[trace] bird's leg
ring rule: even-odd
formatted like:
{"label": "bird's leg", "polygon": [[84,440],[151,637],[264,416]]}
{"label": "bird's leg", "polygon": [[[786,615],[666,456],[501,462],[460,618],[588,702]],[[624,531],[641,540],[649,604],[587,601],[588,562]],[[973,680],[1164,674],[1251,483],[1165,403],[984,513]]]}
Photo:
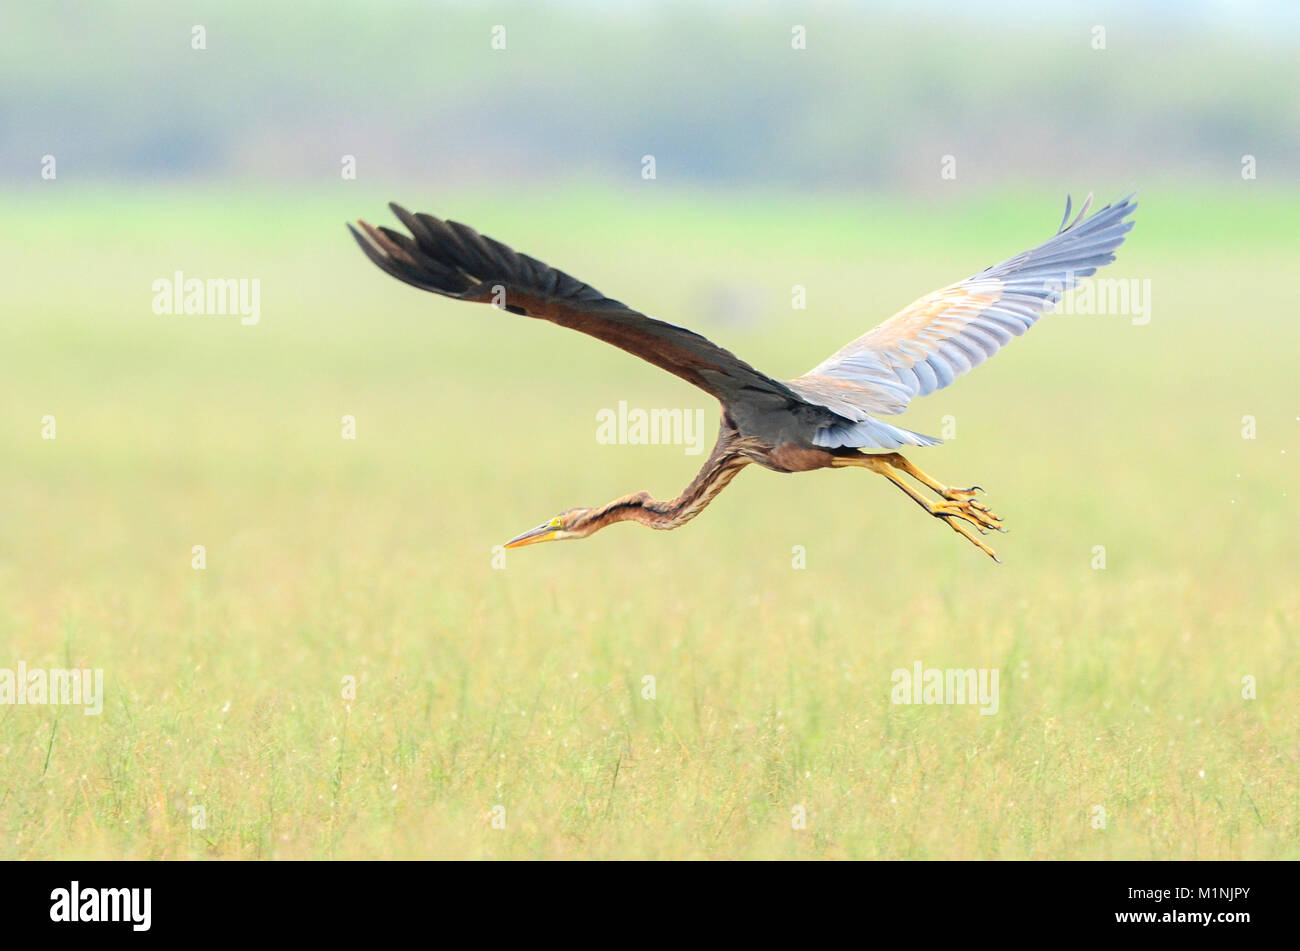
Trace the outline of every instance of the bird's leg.
{"label": "bird's leg", "polygon": [[975,500],[977,491],[983,491],[982,487],[976,486],[966,489],[954,489],[939,482],[917,467],[901,454],[894,452],[877,456],[891,466],[902,471],[947,500],[959,502],[971,502],[974,508],[988,512],[987,507]]}
{"label": "bird's leg", "polygon": [[[868,469],[886,477],[932,516],[941,518],[951,527],[995,560],[999,560],[993,550],[976,536],[963,521],[972,524],[982,535],[992,528],[1004,532],[1000,517],[974,498],[977,487],[966,489],[952,489],[942,484],[911,464],[906,458],[897,453],[875,454],[859,453],[835,458],[832,467],[860,467]],[[942,501],[932,502],[899,476],[902,471],[942,497]]]}

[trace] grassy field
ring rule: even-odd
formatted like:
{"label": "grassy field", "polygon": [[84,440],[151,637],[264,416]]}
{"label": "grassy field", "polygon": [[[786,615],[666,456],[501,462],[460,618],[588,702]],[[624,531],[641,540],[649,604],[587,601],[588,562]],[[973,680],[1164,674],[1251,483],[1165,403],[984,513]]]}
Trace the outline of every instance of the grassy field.
{"label": "grassy field", "polygon": [[[999,567],[865,470],[786,477],[750,468],[693,524],[669,534],[622,525],[587,541],[522,549],[494,569],[492,547],[570,506],[597,504],[639,488],[672,497],[702,462],[679,447],[598,445],[595,413],[614,406],[706,408],[711,438],[717,408],[704,393],[593,340],[500,312],[439,301],[384,277],[361,257],[342,228],[348,217],[386,218],[386,198],[466,221],[656,316],[694,326],[775,376],[794,376],[915,297],[1038,242],[1057,227],[1061,194],[976,195],[959,201],[605,191],[432,194],[342,187],[327,194],[150,189],[84,192],[62,185],[6,196],[4,320],[0,332],[0,666],[103,668],[103,715],[64,706],[0,706],[0,857],[397,857],[1300,858],[1300,604],[1296,466],[1300,459],[1296,262],[1300,194],[1150,189],[1110,276],[1151,280],[1153,317],[1054,315],[979,371],[912,407],[902,424],[937,435],[952,415],[958,437],[912,458],[950,484],[982,483],[1012,531],[998,538]],[[261,321],[153,314],[151,283],[174,273],[261,280]],[[890,703],[892,670],[924,665],[1000,670],[1000,711]],[[807,310],[791,309],[794,284],[807,287]],[[342,416],[356,417],[356,440],[341,439]],[[192,569],[193,545],[206,546],[206,570]],[[1242,699],[1242,677],[1257,678],[1257,698]],[[42,439],[44,416],[56,417],[57,439]]]}

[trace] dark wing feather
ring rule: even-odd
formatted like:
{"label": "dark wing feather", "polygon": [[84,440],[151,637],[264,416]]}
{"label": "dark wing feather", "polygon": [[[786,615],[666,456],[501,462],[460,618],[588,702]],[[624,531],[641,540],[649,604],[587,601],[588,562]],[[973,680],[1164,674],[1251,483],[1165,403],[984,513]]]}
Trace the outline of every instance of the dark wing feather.
{"label": "dark wing feather", "polygon": [[759,403],[773,407],[796,404],[831,421],[832,415],[820,407],[810,407],[784,384],[772,379],[699,334],[639,313],[567,274],[482,235],[460,223],[408,212],[394,203],[389,206],[412,235],[358,221],[364,234],[349,226],[354,238],[372,262],[389,274],[410,285],[455,299],[496,304],[508,311],[542,319],[582,332],[637,356],[701,388],[727,405]]}
{"label": "dark wing feather", "polygon": [[815,444],[829,447],[878,445],[881,422],[869,414],[900,414],[914,397],[928,395],[981,363],[1027,329],[1081,278],[1115,259],[1115,251],[1134,224],[1126,218],[1137,208],[1131,196],[1084,219],[1092,201],[1090,197],[1071,223],[1069,199],[1059,232],[1041,245],[922,298],[835,353],[812,371],[786,383],[809,402],[822,405],[853,422],[833,425],[817,434]]}

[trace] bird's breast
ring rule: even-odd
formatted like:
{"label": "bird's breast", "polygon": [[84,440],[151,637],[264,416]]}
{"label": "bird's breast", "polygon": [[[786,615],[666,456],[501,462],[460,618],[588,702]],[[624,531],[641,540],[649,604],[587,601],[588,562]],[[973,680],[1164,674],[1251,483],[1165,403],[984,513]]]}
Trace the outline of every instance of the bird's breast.
{"label": "bird's breast", "polygon": [[761,464],[776,471],[789,473],[807,471],[828,467],[832,464],[834,454],[824,449],[789,443],[781,443],[772,448],[765,460],[759,460]]}

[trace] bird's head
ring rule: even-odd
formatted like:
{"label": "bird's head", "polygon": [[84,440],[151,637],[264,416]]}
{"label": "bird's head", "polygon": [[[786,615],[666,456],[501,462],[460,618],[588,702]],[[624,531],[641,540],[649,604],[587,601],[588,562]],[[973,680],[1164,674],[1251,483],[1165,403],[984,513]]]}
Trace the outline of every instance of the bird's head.
{"label": "bird's head", "polygon": [[646,514],[645,506],[654,500],[648,491],[640,491],[622,497],[599,508],[578,507],[566,510],[544,523],[512,539],[503,546],[508,549],[552,540],[584,538],[609,525],[630,519],[644,522]]}
{"label": "bird's head", "polygon": [[584,538],[595,529],[589,517],[594,509],[580,507],[567,510],[559,514],[542,524],[513,538],[503,546],[508,549],[520,547],[536,543],[575,538]]}

